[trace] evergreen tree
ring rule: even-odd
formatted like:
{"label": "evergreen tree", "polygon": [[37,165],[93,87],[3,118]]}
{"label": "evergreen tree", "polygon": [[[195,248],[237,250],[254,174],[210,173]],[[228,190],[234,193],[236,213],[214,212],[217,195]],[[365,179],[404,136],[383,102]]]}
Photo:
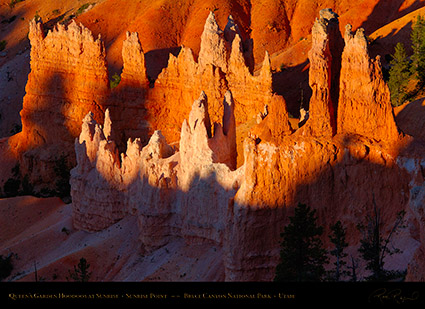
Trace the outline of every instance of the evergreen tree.
{"label": "evergreen tree", "polygon": [[375,202],[374,204],[373,215],[367,215],[367,225],[359,224],[358,228],[363,234],[363,239],[361,239],[361,245],[359,249],[361,256],[366,262],[366,269],[371,271],[373,273],[365,280],[372,281],[387,281],[393,278],[400,277],[402,272],[389,271],[384,269],[384,260],[386,256],[401,252],[399,249],[394,247],[390,248],[391,240],[393,236],[397,233],[399,229],[404,227],[404,218],[405,212],[403,211],[399,212],[395,221],[392,227],[385,238],[383,230],[383,221],[380,212],[377,208]]}
{"label": "evergreen tree", "polygon": [[68,271],[71,279],[78,282],[87,282],[91,276],[91,272],[88,271],[90,264],[88,264],[86,259],[85,258],[81,258],[79,264],[78,262],[78,267],[74,265],[74,272]]}
{"label": "evergreen tree", "polygon": [[411,40],[413,55],[411,56],[412,64],[411,71],[413,75],[414,73],[421,84],[425,81],[425,20],[420,16],[418,16],[417,19],[412,28],[411,36]]}
{"label": "evergreen tree", "polygon": [[334,262],[335,270],[331,272],[330,280],[334,281],[340,281],[342,276],[349,275],[349,272],[345,270],[346,262],[344,259],[348,256],[344,251],[348,246],[348,243],[345,242],[346,231],[339,220],[331,227],[332,234],[329,237],[330,241],[335,245],[334,249],[329,253],[335,257],[336,261]]}
{"label": "evergreen tree", "polygon": [[307,205],[299,203],[295,210],[294,217],[290,217],[290,223],[284,229],[281,235],[282,239],[280,256],[281,260],[280,264],[276,267],[275,281],[320,281],[323,277],[325,273],[324,264],[327,263],[326,251],[319,237],[323,234],[323,228],[316,225],[315,210],[310,209]]}
{"label": "evergreen tree", "polygon": [[409,81],[410,74],[409,69],[409,61],[403,43],[397,43],[394,54],[390,63],[391,67],[389,71],[389,79],[388,84],[391,94],[391,102],[393,106],[399,106],[406,100],[407,96],[407,85]]}

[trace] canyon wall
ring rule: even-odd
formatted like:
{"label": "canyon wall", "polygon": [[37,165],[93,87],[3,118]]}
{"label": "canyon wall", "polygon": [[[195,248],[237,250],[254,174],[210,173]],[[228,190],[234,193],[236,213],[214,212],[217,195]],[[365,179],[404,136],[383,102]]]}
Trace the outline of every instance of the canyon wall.
{"label": "canyon wall", "polygon": [[[91,232],[103,230],[126,216],[137,215],[140,242],[144,250],[153,250],[181,237],[189,244],[202,243],[222,247],[225,279],[229,281],[268,281],[273,279],[275,267],[279,261],[280,235],[298,203],[305,203],[317,210],[319,221],[327,229],[338,219],[347,227],[350,245],[357,246],[361,236],[355,227],[376,206],[380,208],[387,228],[400,210],[407,212],[408,229],[403,238],[411,245],[406,256],[410,280],[424,280],[416,271],[425,268],[423,261],[424,244],[423,185],[423,150],[414,138],[399,132],[394,120],[388,88],[383,79],[379,59],[370,59],[366,38],[361,28],[353,35],[349,25],[343,39],[339,31],[338,15],[328,9],[321,12],[313,27],[309,74],[312,91],[308,118],[298,130],[292,129],[284,98],[273,93],[270,60],[267,51],[260,71],[253,75],[247,62],[238,28],[230,17],[224,30],[219,29],[213,13],[209,14],[201,39],[201,47],[197,60],[190,48],[182,46],[178,56],[170,54],[168,64],[153,83],[147,79],[145,57],[137,33],[127,33],[122,52],[124,66],[119,86],[110,90],[103,43],[82,26],[72,22],[68,27],[59,26],[45,35],[41,23],[34,21],[30,23],[31,69],[22,113],[23,131],[2,142],[2,150],[8,145],[7,153],[16,155],[25,174],[33,185],[54,184],[57,180],[57,162],[63,157],[74,166],[70,178],[74,227]],[[247,134],[243,146],[244,164],[237,167],[236,127],[254,118],[259,122]]]}
{"label": "canyon wall", "polygon": [[[367,40],[360,29],[354,35],[347,30],[344,47],[336,30],[337,14],[325,9],[313,28],[314,42],[310,55],[311,62],[310,83],[314,93],[310,102],[310,115],[303,127],[294,131],[289,124],[285,103],[280,97],[271,95],[265,112],[243,142],[245,163],[235,170],[235,133],[238,103],[233,96],[233,91],[226,90],[221,108],[211,107],[221,95],[213,94],[212,105],[207,92],[202,91],[198,99],[192,101],[190,114],[182,119],[178,149],[168,145],[164,136],[158,130],[153,134],[147,146],[143,147],[140,140],[128,141],[126,152],[120,156],[115,143],[107,138],[109,125],[99,126],[87,115],[80,138],[76,143],[78,165],[72,172],[72,190],[75,226],[91,231],[103,229],[127,214],[137,215],[142,246],[149,250],[166,244],[176,237],[182,237],[189,243],[211,243],[222,247],[226,281],[260,281],[273,279],[275,267],[279,261],[280,235],[298,203],[305,203],[317,210],[319,222],[328,232],[330,225],[340,220],[347,229],[348,240],[352,246],[358,245],[361,236],[356,227],[375,206],[381,211],[387,229],[399,211],[406,210],[408,229],[400,241],[412,244],[405,257],[409,262],[409,271],[422,269],[423,235],[422,194],[423,178],[418,174],[422,163],[421,150],[412,137],[401,134],[395,124],[387,89],[383,80],[378,60],[371,60],[367,52]],[[175,85],[183,85],[183,79],[208,73],[210,78],[231,82],[232,64],[238,61],[242,64],[242,57],[234,46],[238,44],[238,34],[234,38],[229,62],[224,61],[224,45],[215,26],[208,40],[223,48],[208,54],[209,60],[201,59],[196,63],[190,50],[184,47],[178,57],[170,56],[169,66],[159,77],[157,82],[164,82],[183,103],[193,95],[181,99],[185,92]],[[409,272],[408,278],[419,281],[424,279]],[[354,83],[357,93],[365,93],[364,97],[355,96]],[[224,111],[216,114],[210,113],[211,109]],[[268,74],[263,70],[263,78],[267,80]],[[350,68],[355,76],[347,74]],[[221,125],[216,120],[220,115]],[[214,24],[211,18],[208,25]]]}
{"label": "canyon wall", "polygon": [[198,96],[201,91],[205,92],[209,99],[208,109],[212,122],[219,122],[223,115],[222,101],[226,92],[231,90],[235,104],[235,116],[237,124],[241,124],[255,117],[258,113],[263,112],[265,106],[270,104],[273,95],[272,88],[272,76],[269,56],[266,52],[259,74],[254,76],[249,69],[244,52],[240,32],[230,16],[224,30],[220,29],[215,19],[215,15],[211,12],[206,21],[201,39],[201,43],[199,55],[196,62],[192,49],[182,46],[178,56],[170,55],[168,65],[159,75],[152,90],[149,92],[146,104],[149,122],[153,128],[161,130],[164,135],[170,143],[178,142],[183,120],[189,114],[192,103]]}
{"label": "canyon wall", "polygon": [[20,113],[22,122],[22,131],[8,139],[9,151],[13,154],[19,163],[21,174],[28,176],[28,182],[39,192],[44,189],[53,190],[58,179],[58,167],[68,171],[75,163],[75,157],[73,149],[73,141],[81,132],[81,120],[90,110],[96,119],[102,120],[109,89],[108,75],[104,47],[100,38],[94,39],[90,31],[86,28],[73,22],[66,28],[58,23],[56,28],[46,34],[43,29],[42,23],[35,20],[30,21],[29,37],[31,44],[31,71],[29,75],[22,109]]}
{"label": "canyon wall", "polygon": [[90,231],[102,230],[129,214],[137,215],[140,227],[140,238],[145,249],[155,249],[167,243],[174,237],[182,237],[189,241],[208,241],[223,245],[227,204],[222,202],[231,198],[235,193],[241,180],[241,170],[231,171],[236,161],[235,142],[236,144],[234,109],[234,102],[230,92],[226,92],[223,103],[224,114],[221,124],[214,124],[214,134],[210,133],[212,129],[207,107],[209,98],[202,92],[199,98],[194,101],[188,119],[183,122],[179,147],[179,151],[168,145],[161,131],[155,131],[144,148],[139,139],[129,140],[126,151],[120,157],[115,143],[107,138],[109,135],[109,114],[107,110],[103,127],[97,124],[90,113],[84,119],[81,133],[75,144],[78,165],[71,171],[71,178],[73,205],[73,220],[75,227]]}
{"label": "canyon wall", "polygon": [[[177,57],[170,54],[168,65],[154,83],[147,78],[145,57],[137,32],[127,32],[122,49],[123,68],[118,86],[110,89],[105,50],[101,38],[94,39],[89,30],[73,21],[67,26],[59,24],[46,34],[40,21],[31,20],[29,36],[31,44],[31,72],[28,78],[22,112],[22,131],[8,139],[9,151],[15,157],[20,167],[21,178],[25,176],[34,193],[51,192],[57,189],[56,183],[66,181],[67,173],[76,163],[72,141],[81,133],[81,120],[91,111],[95,120],[101,124],[105,110],[109,108],[110,119],[114,122],[115,129],[111,134],[120,151],[124,151],[128,139],[140,138],[142,144],[146,145],[155,130],[160,130],[170,144],[178,145],[182,123],[189,113],[194,100],[204,91],[209,98],[207,107],[212,123],[221,121],[224,114],[223,100],[227,91],[232,91],[236,125],[258,116],[272,100],[272,77],[269,58],[267,52],[259,76],[254,76],[246,63],[247,53],[243,48],[239,30],[230,15],[224,31],[218,27],[212,11],[205,24],[201,45],[200,55],[196,62],[190,48],[182,47]],[[281,106],[285,101],[280,97]]]}

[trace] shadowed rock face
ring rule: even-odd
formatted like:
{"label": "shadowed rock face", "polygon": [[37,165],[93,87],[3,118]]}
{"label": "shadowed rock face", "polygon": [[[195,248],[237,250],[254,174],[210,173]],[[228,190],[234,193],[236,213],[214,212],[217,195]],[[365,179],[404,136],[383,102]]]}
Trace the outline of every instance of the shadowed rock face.
{"label": "shadowed rock face", "polygon": [[[235,125],[231,92],[225,94],[224,107],[225,113],[222,124],[216,124],[213,137],[211,133],[211,126],[207,109],[208,100],[204,92],[194,103],[188,119],[183,121],[179,151],[177,152],[169,146],[160,131],[155,131],[147,145],[143,149],[140,140],[128,141],[127,151],[119,157],[117,148],[114,142],[107,139],[105,130],[93,120],[92,115],[88,114],[84,119],[81,134],[75,145],[78,164],[72,171],[71,177],[73,204],[73,219],[75,227],[90,231],[102,230],[129,214],[136,214],[140,223],[141,239],[146,249],[159,247],[167,243],[170,237],[182,237],[192,241],[209,241],[219,244],[223,243],[227,203],[223,203],[234,195],[240,180],[241,170],[233,171],[228,167],[234,168],[236,162],[235,151]],[[106,113],[105,122],[110,121]]]}
{"label": "shadowed rock face", "polygon": [[[369,58],[365,39],[360,29],[357,35],[346,32],[344,48],[337,32],[337,15],[329,10],[324,10],[313,28],[313,44],[311,53],[310,83],[315,94],[310,103],[311,115],[304,127],[294,132],[289,123],[284,101],[273,95],[268,106],[244,142],[244,165],[235,170],[235,135],[237,102],[230,91],[224,95],[222,124],[215,124],[212,131],[211,101],[205,91],[192,103],[190,112],[182,122],[178,152],[169,146],[160,132],[156,131],[145,148],[138,140],[128,142],[127,151],[119,158],[114,142],[106,140],[104,131],[88,117],[76,147],[78,164],[72,173],[74,220],[76,226],[89,230],[103,229],[122,216],[134,213],[138,218],[141,241],[145,249],[153,249],[163,245],[175,238],[184,238],[187,243],[211,243],[222,248],[225,280],[233,281],[272,280],[279,257],[280,234],[298,202],[307,203],[318,211],[319,221],[327,229],[329,225],[340,219],[347,228],[350,245],[358,245],[361,236],[355,226],[377,205],[382,211],[388,226],[400,210],[408,211],[410,222],[420,230],[422,215],[413,207],[412,190],[422,190],[423,180],[416,174],[423,159],[415,156],[411,157],[403,149],[411,143],[411,138],[400,136],[391,113],[386,86],[380,73],[379,63]],[[176,80],[180,61],[188,61],[187,71],[197,74],[207,71],[208,65],[201,70],[188,49],[183,49],[179,57],[170,59],[170,65],[157,80]],[[417,249],[422,241],[422,233],[408,233],[398,240],[415,244],[406,256],[414,269],[422,268]],[[247,68],[235,65],[244,61],[237,47],[240,41],[235,33],[226,77],[230,83],[232,74]],[[369,137],[368,125],[349,126],[355,114],[358,119],[368,119],[372,104],[375,113],[383,116],[371,119],[378,130]],[[365,93],[364,99],[354,98],[348,76],[349,64],[354,65],[353,71],[359,74],[355,82],[359,91]],[[331,82],[338,67],[341,67],[339,85]],[[105,192],[108,198],[92,200],[96,192]],[[259,74],[267,81],[268,71],[264,70]],[[95,219],[98,214],[110,219]],[[80,191],[88,185],[85,194]],[[267,69],[267,56],[263,67]]]}
{"label": "shadowed rock face", "polygon": [[[361,29],[354,35],[349,27],[344,35],[345,47],[339,34],[337,15],[330,10],[323,10],[313,27],[312,47],[309,54],[311,65],[309,75],[313,95],[310,104],[310,116],[303,127],[295,131],[290,127],[285,99],[272,93],[272,78],[269,54],[265,54],[261,70],[254,76],[245,64],[240,35],[230,19],[225,31],[220,30],[211,13],[204,28],[200,55],[196,61],[190,48],[182,47],[178,56],[170,55],[168,64],[150,89],[146,76],[143,50],[136,33],[128,33],[122,51],[124,66],[120,84],[114,91],[109,90],[102,42],[94,39],[84,27],[72,23],[67,29],[59,28],[44,36],[40,24],[32,22],[30,36],[33,46],[30,85],[49,72],[57,72],[63,85],[40,89],[39,93],[29,93],[25,100],[23,114],[32,109],[33,123],[23,116],[24,131],[10,139],[11,149],[24,158],[32,158],[32,173],[36,168],[43,182],[50,175],[42,164],[40,149],[60,149],[69,155],[69,144],[75,147],[76,166],[71,172],[71,189],[74,227],[88,231],[103,230],[126,216],[137,216],[140,241],[145,250],[153,250],[177,238],[184,239],[187,244],[205,243],[220,247],[226,281],[272,281],[279,258],[280,234],[298,202],[306,203],[318,211],[319,222],[326,227],[340,219],[347,229],[351,246],[357,246],[361,236],[355,227],[371,210],[375,203],[382,211],[386,222],[391,222],[399,210],[406,210],[412,228],[400,239],[416,245],[404,256],[411,269],[424,269],[422,255],[424,245],[422,199],[423,178],[421,172],[423,149],[408,136],[399,135],[390,104],[388,89],[382,78],[379,59],[370,59],[366,40]],[[257,116],[258,122],[247,135],[244,144],[244,165],[236,167],[236,126]],[[50,48],[57,51],[58,64],[44,63],[44,52]],[[82,70],[90,79],[71,91],[71,82]],[[37,129],[49,119],[59,128],[52,131]],[[43,99],[53,108],[51,118],[44,118]],[[54,36],[66,38],[62,45],[48,43]],[[62,92],[73,104],[63,105]],[[83,69],[78,70],[68,61],[76,61]],[[73,129],[77,120],[82,122],[81,129]],[[68,126],[58,124],[63,117]]]}

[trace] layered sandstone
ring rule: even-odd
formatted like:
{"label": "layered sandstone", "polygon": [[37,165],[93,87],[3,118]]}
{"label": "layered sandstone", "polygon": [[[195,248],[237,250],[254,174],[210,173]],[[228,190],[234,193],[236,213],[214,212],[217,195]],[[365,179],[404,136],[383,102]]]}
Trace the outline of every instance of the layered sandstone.
{"label": "layered sandstone", "polygon": [[[71,177],[73,204],[73,221],[76,228],[92,231],[102,230],[128,214],[137,214],[140,230],[140,238],[145,249],[151,249],[159,247],[176,237],[182,237],[188,241],[208,241],[222,245],[224,240],[225,222],[227,203],[223,203],[234,195],[239,183],[240,171],[231,171],[236,162],[235,150],[236,138],[232,96],[228,91],[223,102],[224,115],[221,124],[215,124],[213,135],[207,107],[208,100],[204,92],[194,103],[188,119],[183,122],[178,153],[168,144],[160,131],[155,131],[145,148],[138,139],[128,141],[126,152],[118,156],[118,150],[114,142],[107,139],[106,126],[99,126],[89,113],[84,119],[80,136],[75,145],[78,164],[71,172]],[[106,114],[105,121],[109,121]]]}
{"label": "layered sandstone", "polygon": [[[254,76],[247,65],[240,32],[230,17],[224,32],[220,30],[213,14],[209,15],[202,38],[201,52],[197,60],[190,48],[182,47],[178,56],[170,55],[168,65],[149,89],[143,51],[137,33],[128,33],[122,52],[124,64],[120,85],[109,93],[103,45],[100,40],[94,40],[90,32],[74,23],[66,27],[60,26],[45,36],[39,23],[32,22],[30,36],[34,48],[31,55],[33,63],[23,114],[24,131],[8,140],[13,150],[33,164],[25,163],[26,172],[40,173],[42,181],[52,180],[43,162],[52,162],[54,156],[67,153],[73,140],[77,164],[71,172],[71,188],[74,227],[88,231],[100,231],[129,215],[137,216],[140,242],[145,250],[157,249],[178,238],[190,245],[201,243],[219,247],[226,280],[272,280],[279,257],[280,234],[298,202],[306,203],[315,209],[325,230],[338,219],[347,227],[350,245],[356,246],[361,238],[355,226],[377,205],[382,211],[388,228],[398,211],[406,209],[410,226],[404,236],[408,243],[416,243],[406,255],[412,272],[423,269],[424,218],[421,206],[423,198],[422,152],[409,137],[401,140],[392,113],[387,86],[383,80],[379,59],[370,59],[367,42],[361,29],[354,36],[348,27],[343,53],[338,42],[337,14],[325,9],[313,27],[313,44],[310,54],[310,83],[313,93],[305,126],[294,132],[289,123],[285,100],[273,93],[270,59],[267,51],[260,71]],[[240,168],[236,166],[236,126],[256,116],[259,122],[247,136],[244,145],[245,162]],[[50,88],[41,87],[49,74],[55,74]],[[84,81],[79,87],[73,84],[77,77]],[[407,146],[416,147],[414,153],[402,149]]]}
{"label": "layered sandstone", "polygon": [[116,129],[113,137],[122,150],[129,138],[134,139],[140,137],[145,145],[149,138],[148,134],[151,130],[151,126],[146,120],[146,112],[145,103],[149,88],[149,82],[146,71],[146,66],[145,55],[139,39],[138,32],[130,32],[126,31],[126,38],[123,42],[122,49],[122,54],[123,68],[120,77],[120,81],[117,87],[112,90],[108,102],[108,107],[117,130]]}
{"label": "layered sandstone", "polygon": [[343,44],[339,28],[338,15],[328,9],[320,10],[320,18],[316,20],[312,28],[312,46],[308,54],[310,63],[309,76],[309,84],[312,90],[309,106],[309,120],[304,128],[302,129],[305,134],[316,136],[326,136],[331,137],[336,134],[336,113],[338,101],[340,63]]}
{"label": "layered sandstone", "polygon": [[73,141],[80,133],[81,121],[90,110],[98,121],[102,119],[109,89],[108,75],[104,47],[100,38],[95,39],[87,28],[74,22],[66,27],[59,24],[45,35],[41,22],[34,19],[30,23],[29,37],[31,44],[31,71],[29,75],[21,114],[22,124],[22,131],[9,139],[10,151],[19,159],[21,174],[29,176],[29,181],[32,185],[52,189],[58,179],[55,170],[58,160],[63,160],[67,162],[63,168],[67,169],[75,164],[75,157],[73,153]]}
{"label": "layered sandstone", "polygon": [[390,92],[388,87],[383,79],[381,65],[379,55],[375,59],[371,59],[368,52],[368,44],[363,29],[358,29],[354,35],[351,31],[351,25],[347,25],[344,37],[345,45],[342,57],[340,80],[340,91],[338,109],[338,116],[337,120],[338,126],[337,130],[339,134],[352,135],[360,135],[378,141],[385,142],[390,144],[396,142],[399,137],[398,130],[395,121],[390,99]]}
{"label": "layered sandstone", "polygon": [[170,143],[178,142],[182,121],[190,111],[192,103],[197,97],[201,91],[205,92],[209,99],[208,110],[212,122],[219,122],[223,115],[223,107],[221,103],[227,91],[231,91],[235,105],[235,118],[238,125],[254,117],[260,112],[264,110],[264,106],[270,104],[273,95],[271,66],[268,53],[266,52],[260,74],[253,76],[246,61],[247,56],[244,50],[239,30],[230,16],[225,31],[220,29],[215,19],[215,15],[211,12],[206,22],[202,36],[200,51],[197,62],[191,49],[183,46],[177,56],[170,54],[168,64],[155,81],[154,88],[149,93],[146,105],[149,115],[148,120],[153,128],[160,129]]}

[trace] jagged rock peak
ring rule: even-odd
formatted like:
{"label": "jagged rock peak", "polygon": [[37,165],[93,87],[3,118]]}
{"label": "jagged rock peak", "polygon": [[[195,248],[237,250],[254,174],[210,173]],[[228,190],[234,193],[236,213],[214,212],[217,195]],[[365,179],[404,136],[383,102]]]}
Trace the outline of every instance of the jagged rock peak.
{"label": "jagged rock peak", "polygon": [[43,24],[41,20],[42,19],[38,19],[34,18],[29,22],[29,35],[28,35],[31,42],[36,38],[41,39],[45,38],[44,37]]}
{"label": "jagged rock peak", "polygon": [[126,31],[126,38],[123,42],[122,52],[123,64],[123,70],[121,78],[122,84],[120,85],[133,86],[137,87],[139,83],[140,84],[147,84],[148,80],[146,72],[146,66],[144,53],[140,42],[139,37],[137,32],[130,32]]}
{"label": "jagged rock peak", "polygon": [[[100,54],[104,56],[105,51],[102,39],[100,33],[96,39],[95,39],[91,30],[86,27],[82,24],[77,24],[76,20],[72,20],[70,24],[66,26],[62,24],[56,24],[53,29],[48,31],[47,35],[44,34],[42,19],[33,18],[29,24],[29,38],[33,46],[43,41],[48,40],[47,44],[51,45],[51,48],[55,48],[54,42],[59,41],[65,41],[69,46],[73,44],[80,46],[79,50],[83,50],[87,47],[89,49],[98,50]],[[74,48],[67,50],[71,53]],[[56,45],[60,46],[62,45],[58,44]]]}
{"label": "jagged rock peak", "polygon": [[393,147],[393,143],[399,139],[399,134],[395,121],[390,99],[390,94],[389,89],[383,78],[380,58],[371,59],[368,50],[368,43],[363,29],[358,29],[354,35],[351,31],[351,25],[347,25],[344,33],[345,46],[342,54],[341,65],[340,90],[338,106],[337,130],[339,134],[357,134]]}
{"label": "jagged rock peak", "polygon": [[137,32],[131,32],[127,31],[126,34],[126,38],[123,42],[123,57],[126,55],[127,49],[132,48],[139,53],[143,54],[144,56],[143,51],[139,38],[139,37]]}
{"label": "jagged rock peak", "polygon": [[224,32],[220,29],[216,21],[214,13],[210,12],[205,24],[203,32],[201,36],[201,42],[199,55],[198,62],[201,67],[204,67],[209,64],[213,65],[220,68],[223,72],[227,72],[227,54],[226,41],[224,36]]}
{"label": "jagged rock peak", "polygon": [[137,32],[132,32],[126,31],[126,39],[125,41],[135,44],[139,45],[140,47],[140,44],[138,34]]}
{"label": "jagged rock peak", "polygon": [[312,90],[309,107],[309,118],[301,132],[304,134],[316,136],[331,136],[335,134],[336,130],[335,116],[334,114],[337,104],[340,63],[343,44],[339,28],[338,15],[330,9],[323,9],[313,25],[312,30],[312,46],[308,53],[310,65],[309,74],[309,84]]}
{"label": "jagged rock peak", "polygon": [[82,121],[82,129],[81,133],[79,137],[80,139],[80,143],[84,142],[82,141],[84,140],[88,140],[87,136],[88,137],[92,140],[95,132],[96,121],[94,120],[94,116],[92,112],[88,112]]}
{"label": "jagged rock peak", "polygon": [[99,34],[97,39],[95,40],[91,31],[91,30],[86,27],[81,23],[79,24],[74,20],[72,20],[70,24],[66,27],[65,26],[61,24],[57,24],[52,33],[63,34],[67,35],[72,39],[73,39],[84,42],[85,41],[91,42],[95,42],[99,44],[101,43],[101,35]]}
{"label": "jagged rock peak", "polygon": [[337,24],[339,23],[338,18],[339,16],[334,12],[330,9],[329,8],[325,9],[322,9],[319,13],[319,18],[316,18],[312,28],[312,35],[313,39],[316,38],[316,39],[321,37],[322,36],[327,36],[329,31],[327,27],[331,24]]}
{"label": "jagged rock peak", "polygon": [[319,11],[319,13],[320,19],[330,21],[335,20],[337,21],[339,16],[338,15],[337,13],[333,12],[331,8],[326,8]]}
{"label": "jagged rock peak", "polygon": [[146,147],[148,153],[151,158],[166,158],[174,154],[174,149],[166,142],[166,138],[165,138],[160,130],[156,130],[152,135],[147,146]]}
{"label": "jagged rock peak", "polygon": [[204,32],[209,32],[215,34],[223,34],[223,32],[219,27],[215,17],[215,14],[211,11],[208,16],[205,23],[204,28]]}
{"label": "jagged rock peak", "polygon": [[345,27],[345,31],[344,38],[345,44],[347,45],[351,44],[360,47],[367,52],[368,52],[368,44],[366,36],[363,28],[358,28],[354,35],[351,30],[352,30],[352,25],[348,23]]}
{"label": "jagged rock peak", "polygon": [[241,38],[239,34],[235,34],[235,35],[232,42],[230,58],[229,59],[229,71],[235,73],[232,71],[237,71],[236,67],[237,68],[246,68],[248,71],[248,67],[246,66],[244,57],[243,52],[243,48]]}
{"label": "jagged rock peak", "polygon": [[112,135],[112,122],[110,118],[110,114],[109,109],[108,107],[105,112],[104,121],[103,131],[106,139],[109,140],[111,139]]}
{"label": "jagged rock peak", "polygon": [[196,130],[196,127],[201,124],[205,125],[207,131],[208,137],[212,137],[211,130],[211,124],[208,111],[208,102],[207,97],[204,91],[202,91],[199,98],[198,99],[194,101],[191,111],[189,115],[189,126],[192,131]]}
{"label": "jagged rock peak", "polygon": [[271,62],[270,57],[268,51],[265,51],[265,54],[261,69],[260,74],[261,80],[262,78],[265,82],[267,80],[270,84],[271,86],[272,79],[272,75]]}

